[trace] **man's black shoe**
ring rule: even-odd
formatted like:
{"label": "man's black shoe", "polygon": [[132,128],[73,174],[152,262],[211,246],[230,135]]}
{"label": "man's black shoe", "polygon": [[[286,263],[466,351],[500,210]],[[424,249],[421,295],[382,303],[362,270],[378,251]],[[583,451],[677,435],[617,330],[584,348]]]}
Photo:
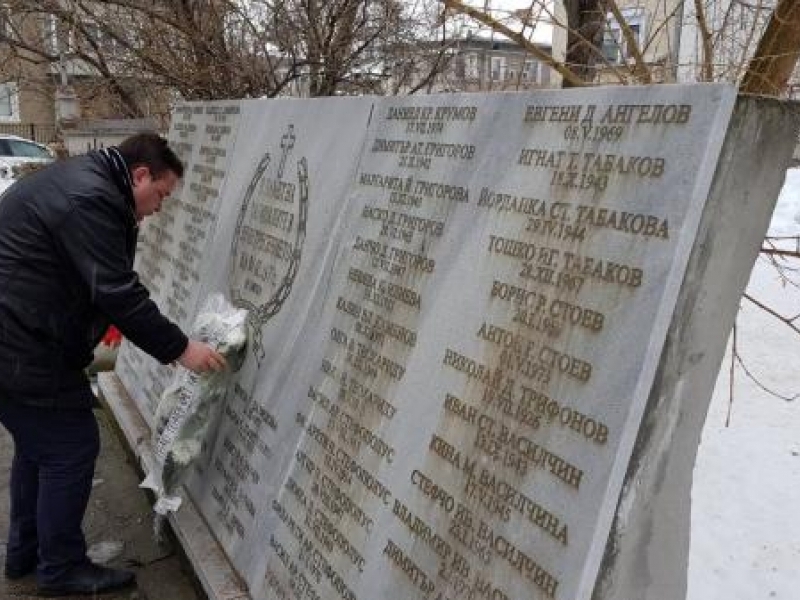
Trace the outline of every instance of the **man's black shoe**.
{"label": "man's black shoe", "polygon": [[39,583],[37,587],[39,595],[51,597],[58,596],[64,596],[76,594],[95,594],[120,589],[135,584],[135,576],[133,572],[99,566],[92,563],[86,563],[72,568],[67,574],[55,581],[46,583]]}
{"label": "man's black shoe", "polygon": [[35,571],[37,564],[35,559],[32,561],[18,565],[13,565],[6,562],[5,569],[5,576],[7,580],[16,580],[24,578]]}

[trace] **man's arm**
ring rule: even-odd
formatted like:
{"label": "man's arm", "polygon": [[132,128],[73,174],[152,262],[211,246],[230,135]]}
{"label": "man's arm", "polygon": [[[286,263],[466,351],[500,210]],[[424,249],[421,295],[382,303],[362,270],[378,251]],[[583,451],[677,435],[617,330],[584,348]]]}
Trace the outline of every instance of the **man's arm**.
{"label": "man's arm", "polygon": [[225,358],[205,343],[189,340],[179,327],[161,313],[135,272],[129,267],[127,253],[125,216],[120,214],[113,204],[102,198],[85,198],[73,203],[71,211],[56,232],[57,243],[62,248],[64,258],[90,290],[92,303],[110,319],[130,341],[164,364],[177,361],[188,369],[200,372],[224,368]]}

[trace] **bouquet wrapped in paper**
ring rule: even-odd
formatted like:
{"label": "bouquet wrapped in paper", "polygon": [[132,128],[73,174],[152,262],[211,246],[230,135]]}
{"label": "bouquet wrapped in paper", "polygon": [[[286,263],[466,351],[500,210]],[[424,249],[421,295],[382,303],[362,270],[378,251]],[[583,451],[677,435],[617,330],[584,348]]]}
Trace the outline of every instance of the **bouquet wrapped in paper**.
{"label": "bouquet wrapped in paper", "polygon": [[154,491],[157,498],[154,509],[159,516],[179,509],[181,501],[178,491],[185,480],[193,463],[200,457],[204,447],[212,444],[235,365],[241,362],[246,344],[246,310],[234,308],[220,293],[208,297],[194,322],[191,334],[193,338],[206,342],[226,357],[229,367],[222,371],[198,374],[181,367],[177,368],[172,383],[163,392],[156,411],[153,441],[156,464],[140,486]]}

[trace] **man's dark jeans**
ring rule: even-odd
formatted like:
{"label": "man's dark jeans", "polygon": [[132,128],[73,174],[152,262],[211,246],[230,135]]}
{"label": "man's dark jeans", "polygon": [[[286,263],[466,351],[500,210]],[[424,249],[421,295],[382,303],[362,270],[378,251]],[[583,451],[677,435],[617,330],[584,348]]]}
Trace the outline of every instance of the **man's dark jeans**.
{"label": "man's dark jeans", "polygon": [[99,450],[99,436],[97,422],[91,409],[56,409],[33,407],[0,400],[0,422],[10,433],[16,445],[10,480],[11,510],[6,565],[22,570],[37,563],[37,579],[41,584],[54,581],[71,567],[86,561],[86,545],[82,529],[82,522],[90,496],[95,463]]}

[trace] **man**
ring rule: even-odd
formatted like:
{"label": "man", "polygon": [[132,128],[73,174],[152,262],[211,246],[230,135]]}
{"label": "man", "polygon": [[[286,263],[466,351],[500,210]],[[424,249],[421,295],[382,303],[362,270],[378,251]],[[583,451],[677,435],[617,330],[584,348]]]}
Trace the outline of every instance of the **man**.
{"label": "man", "polygon": [[190,339],[160,312],[132,269],[139,221],[158,211],[183,174],[183,165],[163,139],[154,134],[138,134],[119,146],[60,161],[20,180],[7,191],[0,202],[0,421],[12,436],[16,447],[11,473],[11,516],[5,568],[8,579],[17,579],[35,571],[40,594],[54,596],[99,592],[132,585],[134,573],[95,565],[88,560],[81,524],[87,506],[99,447],[98,429],[92,410],[94,398],[84,370],[92,358],[92,352],[111,322],[132,342],[164,364],[176,362],[196,372],[224,369],[225,359],[206,344]]}

